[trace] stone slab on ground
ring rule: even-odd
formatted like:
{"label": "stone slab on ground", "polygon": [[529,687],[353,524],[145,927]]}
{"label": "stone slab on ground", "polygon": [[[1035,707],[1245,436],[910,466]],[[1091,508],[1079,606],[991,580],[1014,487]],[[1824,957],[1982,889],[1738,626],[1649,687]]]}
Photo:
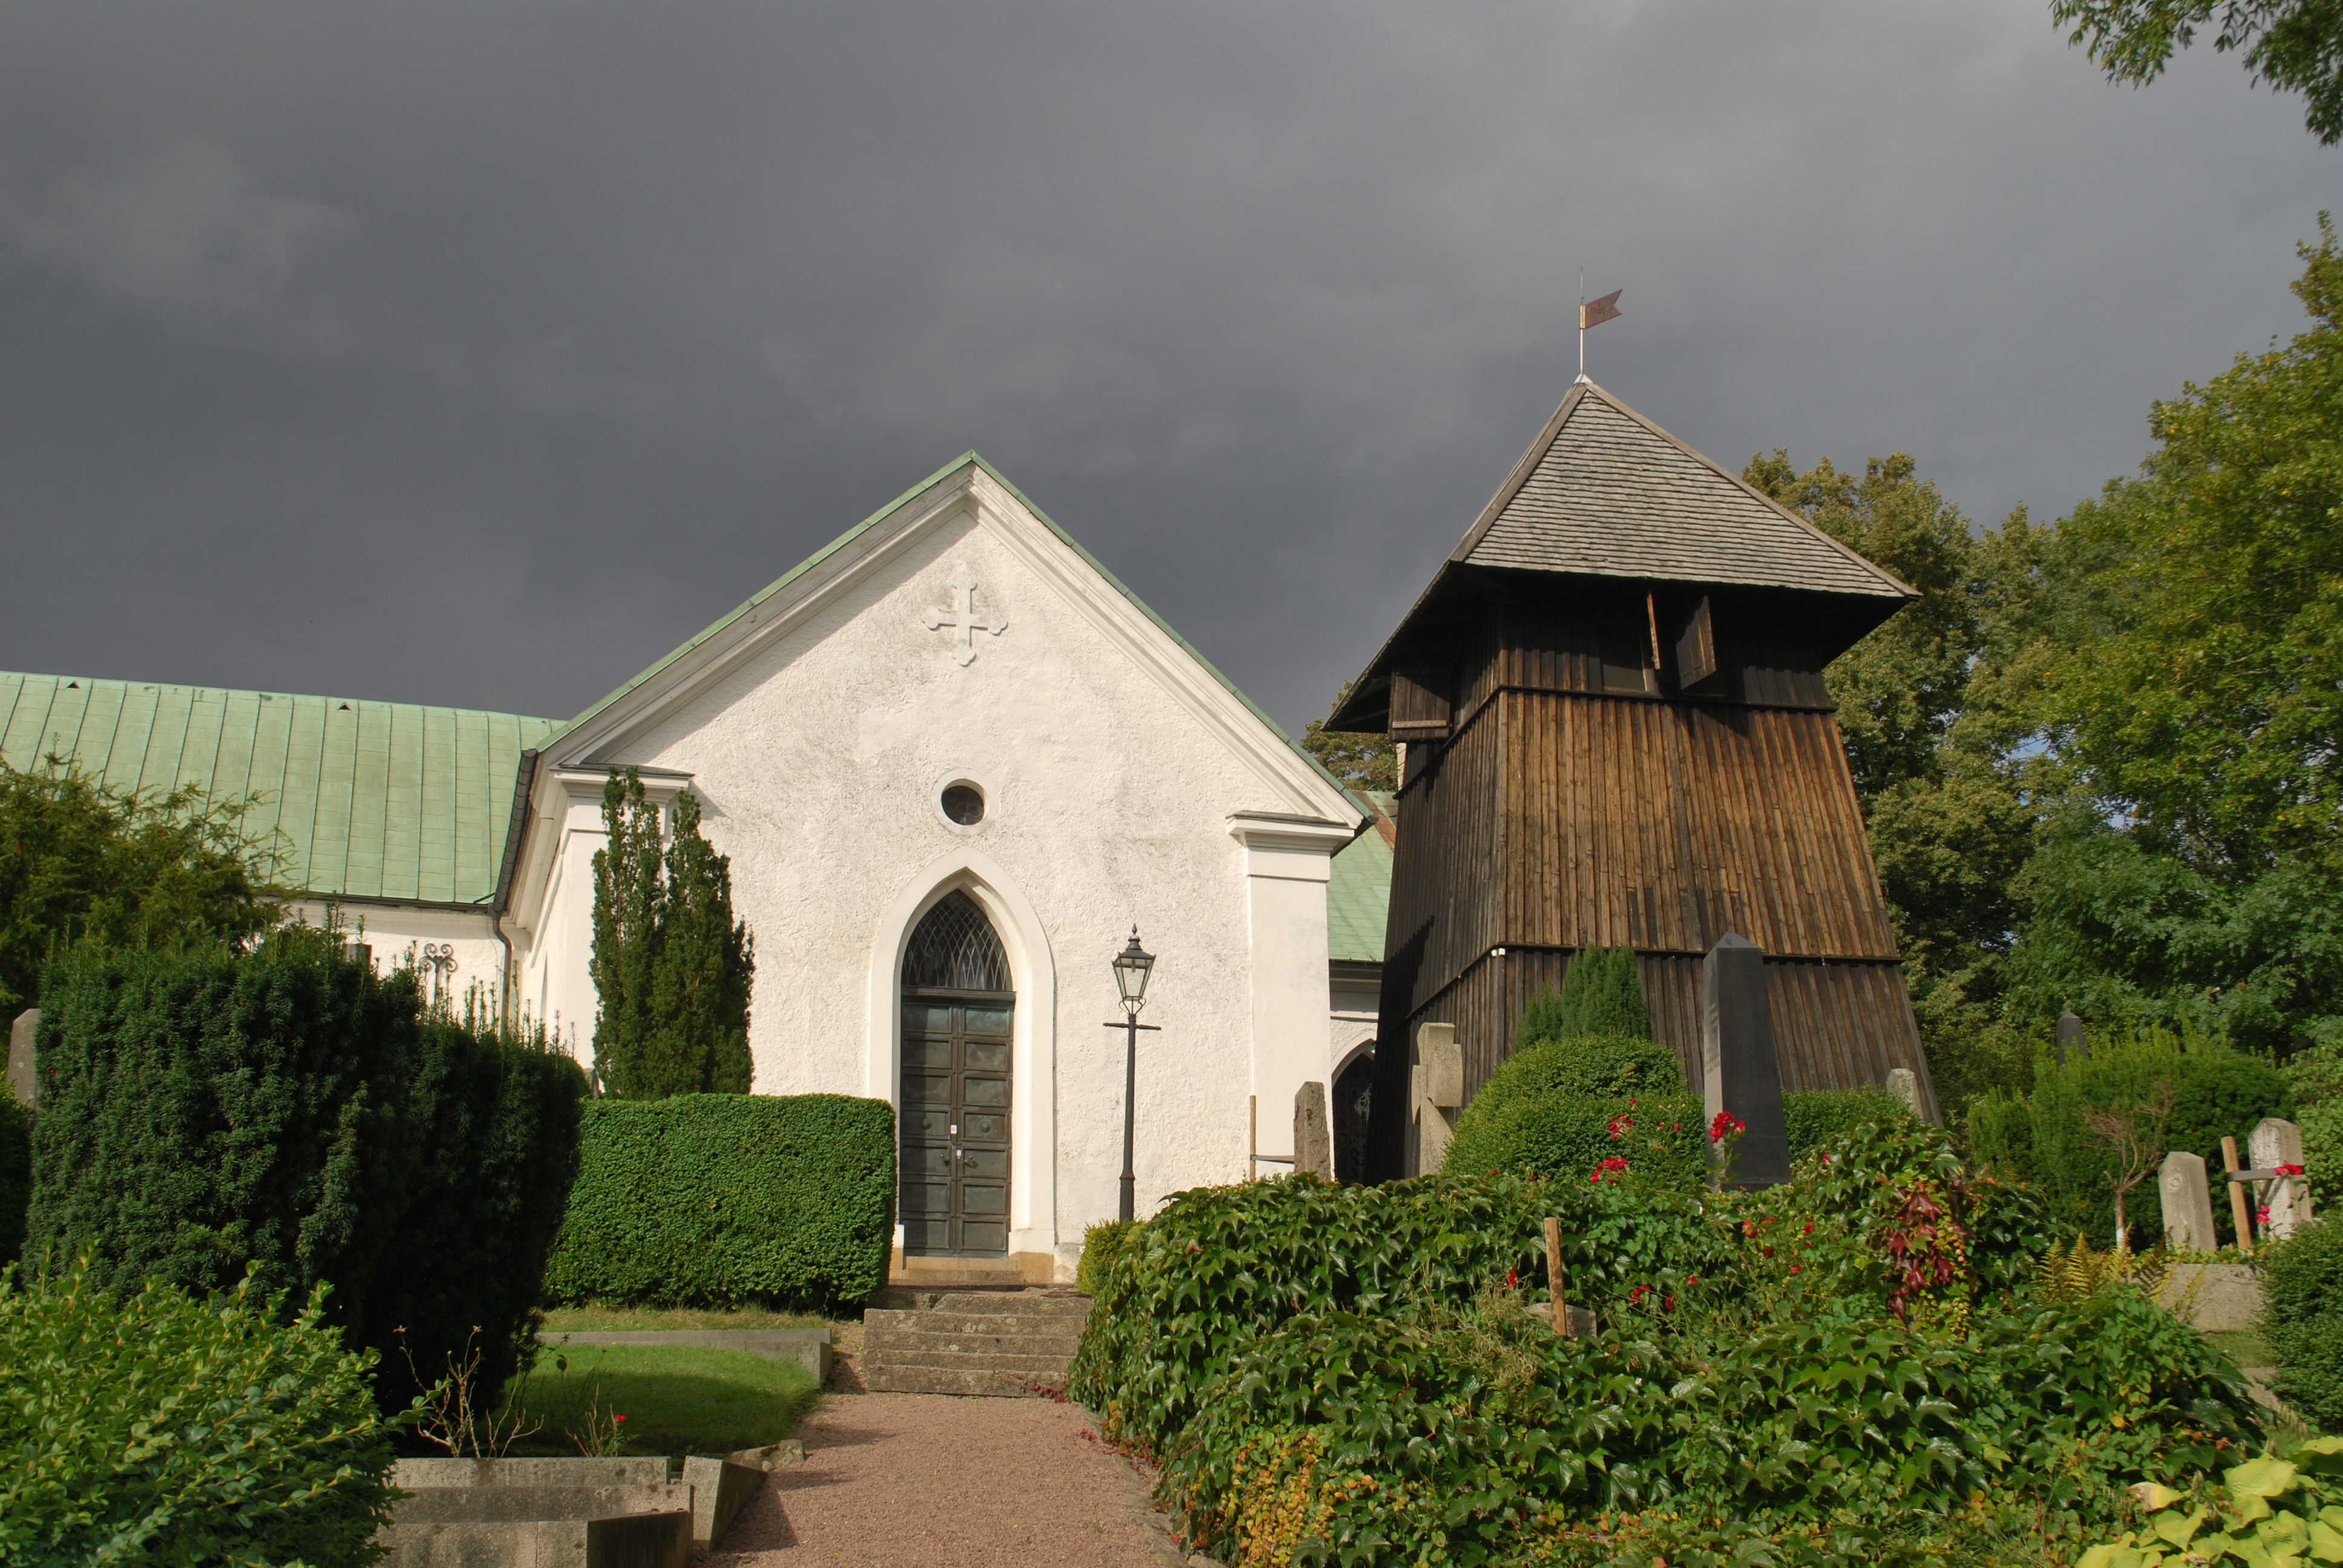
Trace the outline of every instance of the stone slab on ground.
{"label": "stone slab on ground", "polygon": [[498,1523],[394,1523],[378,1533],[376,1540],[387,1549],[377,1568],[687,1568],[693,1557],[689,1516],[677,1512],[607,1519]]}
{"label": "stone slab on ground", "polygon": [[2173,1264],[2157,1290],[2157,1301],[2203,1332],[2217,1332],[2253,1328],[2262,1310],[2261,1282],[2249,1264]]}
{"label": "stone slab on ground", "polygon": [[1042,1400],[978,1400],[933,1395],[879,1393],[834,1397],[800,1428],[806,1462],[770,1474],[708,1564],[729,1568],[794,1568],[802,1563],[847,1568],[1185,1568],[1189,1556],[1172,1542],[1131,1464],[1096,1436],[1094,1423],[1079,1406]]}
{"label": "stone slab on ground", "polygon": [[821,1384],[828,1381],[831,1362],[830,1332],[826,1328],[799,1329],[612,1331],[556,1331],[541,1332],[538,1338],[544,1344],[691,1346],[733,1350],[770,1359],[797,1361]]}

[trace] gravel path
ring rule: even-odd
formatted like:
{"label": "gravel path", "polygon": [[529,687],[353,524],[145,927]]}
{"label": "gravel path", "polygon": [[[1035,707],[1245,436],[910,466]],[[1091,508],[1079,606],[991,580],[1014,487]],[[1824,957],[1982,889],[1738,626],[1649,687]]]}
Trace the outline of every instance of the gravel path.
{"label": "gravel path", "polygon": [[795,1568],[813,1564],[878,1568],[1181,1568],[1187,1557],[1171,1543],[1131,1464],[1099,1441],[1085,1411],[1044,1400],[877,1393],[834,1395],[797,1431],[808,1452],[804,1462],[770,1474],[764,1491],[745,1508],[719,1550],[701,1560],[709,1568]]}

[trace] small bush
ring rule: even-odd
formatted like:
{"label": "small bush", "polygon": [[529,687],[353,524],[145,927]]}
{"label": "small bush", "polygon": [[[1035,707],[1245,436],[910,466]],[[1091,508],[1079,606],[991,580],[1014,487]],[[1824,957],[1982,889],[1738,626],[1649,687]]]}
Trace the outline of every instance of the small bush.
{"label": "small bush", "polygon": [[1829,1146],[1866,1123],[1887,1125],[1916,1121],[1907,1104],[1900,1097],[1878,1086],[1866,1086],[1854,1089],[1794,1091],[1783,1095],[1785,1121],[1789,1153],[1793,1159]]}
{"label": "small bush", "polygon": [[2311,1225],[2293,1238],[2268,1249],[2264,1257],[2264,1338],[2278,1364],[2277,1392],[2288,1405],[2326,1430],[2343,1433],[2343,1225],[2330,1220]]}
{"label": "small bush", "polygon": [[10,1085],[0,1081],[0,1267],[18,1259],[23,1252],[31,1186],[30,1112],[15,1096]]}
{"label": "small bush", "polygon": [[198,1563],[307,1563],[312,1568],[356,1568],[377,1558],[371,1537],[389,1515],[387,1429],[369,1397],[369,1356],[349,1351],[324,1319],[322,1290],[287,1324],[281,1302],[263,1298],[253,1277],[210,1302],[155,1281],[127,1297],[102,1291],[86,1256],[64,1276],[33,1284],[0,1276],[0,1562],[166,1567]]}
{"label": "small bush", "polygon": [[1119,1220],[1091,1224],[1085,1230],[1082,1253],[1077,1266],[1077,1288],[1087,1294],[1095,1295],[1105,1272],[1118,1253],[1136,1231],[1138,1221]]}
{"label": "small bush", "polygon": [[649,1101],[597,1100],[586,1108],[579,1171],[545,1280],[548,1300],[563,1305],[596,1301],[680,1307],[755,1304],[821,1308],[860,1302],[885,1284],[892,1240],[896,1181],[894,1112],[886,1101],[835,1095],[769,1096],[702,1094]]}
{"label": "small bush", "polygon": [[1685,1093],[1681,1070],[1673,1051],[1646,1039],[1613,1034],[1551,1040],[1521,1049],[1501,1064],[1460,1117],[1443,1169],[1462,1175],[1499,1171],[1584,1181],[1606,1160],[1625,1159],[1631,1169],[1664,1185],[1688,1187],[1704,1183],[1708,1169],[1701,1103]]}

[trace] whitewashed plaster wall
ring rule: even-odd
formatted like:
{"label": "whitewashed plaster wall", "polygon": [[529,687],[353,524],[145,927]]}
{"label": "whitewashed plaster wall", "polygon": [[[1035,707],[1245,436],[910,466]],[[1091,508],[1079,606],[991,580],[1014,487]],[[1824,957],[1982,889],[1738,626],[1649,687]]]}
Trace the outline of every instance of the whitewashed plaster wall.
{"label": "whitewashed plaster wall", "polygon": [[[756,1092],[894,1095],[894,986],[909,923],[954,886],[966,886],[993,918],[1018,972],[1019,1040],[1011,1251],[1078,1254],[1082,1226],[1115,1213],[1121,1158],[1123,1045],[1110,962],[1134,922],[1157,960],[1141,1035],[1136,1171],[1142,1214],[1172,1190],[1245,1177],[1252,1094],[1261,1095],[1262,1150],[1284,1153],[1295,1086],[1330,1077],[1324,875],[1338,834],[1278,872],[1232,833],[1232,815],[1292,809],[1262,777],[966,507],[613,749],[591,759],[688,776],[715,847],[731,858],[736,909],[755,934],[757,965],[751,1034]],[[540,1010],[591,1019],[583,959],[599,814],[573,787],[545,898],[529,933],[527,980]],[[1005,623],[1003,632],[969,637],[925,624],[973,584],[975,619]],[[943,816],[939,796],[954,781],[974,782],[987,801],[983,821],[964,828]]]}
{"label": "whitewashed plaster wall", "polygon": [[[493,918],[485,907],[478,910],[347,899],[338,904],[338,915],[351,941],[368,945],[376,969],[383,972],[415,964],[426,944],[446,945],[454,950],[455,968],[441,978],[458,1005],[477,981],[493,1005],[499,993],[505,950],[495,931]],[[326,925],[332,907],[320,899],[288,901],[287,916],[317,927]]]}

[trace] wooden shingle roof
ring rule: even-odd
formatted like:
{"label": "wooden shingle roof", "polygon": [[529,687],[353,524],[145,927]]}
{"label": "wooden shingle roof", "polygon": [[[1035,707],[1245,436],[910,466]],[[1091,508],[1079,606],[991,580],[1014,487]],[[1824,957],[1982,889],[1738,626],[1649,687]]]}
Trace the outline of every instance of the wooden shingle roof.
{"label": "wooden shingle roof", "polygon": [[1589,380],[1574,388],[1450,558],[1456,564],[1585,575],[1909,598],[1915,590],[1632,410]]}
{"label": "wooden shingle roof", "polygon": [[59,756],[116,789],[135,794],[166,793],[189,783],[216,797],[255,797],[243,825],[281,851],[280,886],[317,895],[434,903],[480,903],[493,895],[509,827],[518,758],[562,729],[557,720],[448,708],[71,677],[0,672],[0,761],[23,771]]}

